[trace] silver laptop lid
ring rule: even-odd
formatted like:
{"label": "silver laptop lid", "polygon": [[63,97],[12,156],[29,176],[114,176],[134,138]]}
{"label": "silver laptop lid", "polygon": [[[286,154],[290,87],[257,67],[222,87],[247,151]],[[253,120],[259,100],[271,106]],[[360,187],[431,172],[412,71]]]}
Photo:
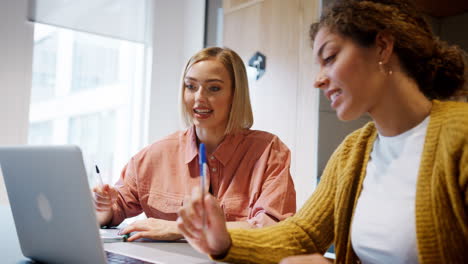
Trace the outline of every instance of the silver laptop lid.
{"label": "silver laptop lid", "polygon": [[102,244],[100,238],[91,195],[80,149],[75,146],[16,146],[14,147],[0,147],[0,162],[15,224],[22,251],[25,256],[41,262],[54,263],[106,263]]}

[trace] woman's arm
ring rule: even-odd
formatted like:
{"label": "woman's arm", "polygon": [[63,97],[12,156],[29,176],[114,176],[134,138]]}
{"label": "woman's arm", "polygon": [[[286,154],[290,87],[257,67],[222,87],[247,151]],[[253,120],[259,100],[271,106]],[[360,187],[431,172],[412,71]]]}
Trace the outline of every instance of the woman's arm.
{"label": "woman's arm", "polygon": [[291,154],[288,148],[276,135],[256,163],[252,174],[252,178],[255,184],[259,185],[258,192],[259,194],[253,205],[250,213],[248,222],[253,227],[262,227],[271,225],[288,217],[293,215],[296,211],[296,194],[293,181],[290,172],[290,168]]}
{"label": "woman's arm", "polygon": [[[176,221],[171,221],[153,218],[148,218],[143,220],[138,220],[121,230],[121,234],[129,234],[133,232],[138,232],[133,235],[129,237],[127,241],[131,242],[141,238],[149,239],[154,240],[161,240],[170,241],[177,240],[183,238],[182,234],[177,227]],[[227,228],[232,229],[240,228],[243,229],[249,229],[255,227],[245,221],[238,221],[236,222],[227,222]]]}
{"label": "woman's arm", "polygon": [[[277,263],[285,257],[295,255],[317,253],[323,254],[333,240],[334,234],[334,223],[333,219],[335,195],[337,161],[333,157],[324,172],[321,182],[312,196],[297,214],[273,226],[248,230],[239,229],[227,230],[222,210],[211,195],[206,195],[204,199],[208,225],[203,229],[201,225],[201,217],[203,213],[200,198],[192,195],[192,200],[184,204],[183,208],[179,212],[178,227],[192,246],[202,252],[222,261],[233,263]],[[334,153],[335,157],[340,154]]]}
{"label": "woman's arm", "polygon": [[113,214],[111,219],[109,223],[110,226],[118,226],[121,222],[127,218],[135,216],[141,213],[143,210],[139,200],[137,185],[137,171],[134,162],[134,158],[132,158],[125,167],[122,171],[121,176],[117,183],[114,186],[118,193],[117,198],[115,202],[112,207]]}
{"label": "woman's arm", "polygon": [[337,182],[337,177],[339,173],[341,154],[343,147],[343,143],[334,153],[330,159],[325,169],[320,182],[313,194],[301,209],[293,216],[275,225],[263,228],[248,230],[242,230],[238,229],[229,231],[231,244],[228,251],[221,254],[221,258],[213,257],[219,260],[232,263],[277,263],[286,257],[296,255],[311,254],[315,253],[324,254],[334,239],[334,224],[335,198]]}

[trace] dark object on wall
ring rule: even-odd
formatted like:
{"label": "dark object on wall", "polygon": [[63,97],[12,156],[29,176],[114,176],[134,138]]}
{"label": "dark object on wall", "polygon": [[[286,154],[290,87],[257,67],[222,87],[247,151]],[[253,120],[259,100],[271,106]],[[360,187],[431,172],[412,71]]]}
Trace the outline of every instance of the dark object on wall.
{"label": "dark object on wall", "polygon": [[256,52],[249,60],[248,65],[256,69],[256,80],[257,80],[263,76],[265,72],[266,66],[266,56],[259,52]]}

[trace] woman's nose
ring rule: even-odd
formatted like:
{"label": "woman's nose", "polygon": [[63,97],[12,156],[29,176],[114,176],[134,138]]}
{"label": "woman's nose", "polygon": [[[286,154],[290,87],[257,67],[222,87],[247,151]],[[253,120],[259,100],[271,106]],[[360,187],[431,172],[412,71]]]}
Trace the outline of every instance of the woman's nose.
{"label": "woman's nose", "polygon": [[314,83],[314,85],[316,88],[323,89],[327,87],[329,83],[329,82],[328,78],[324,75],[323,74],[319,74],[316,79]]}
{"label": "woman's nose", "polygon": [[195,94],[195,99],[198,100],[204,100],[205,96],[206,98],[205,89],[200,85],[197,90]]}

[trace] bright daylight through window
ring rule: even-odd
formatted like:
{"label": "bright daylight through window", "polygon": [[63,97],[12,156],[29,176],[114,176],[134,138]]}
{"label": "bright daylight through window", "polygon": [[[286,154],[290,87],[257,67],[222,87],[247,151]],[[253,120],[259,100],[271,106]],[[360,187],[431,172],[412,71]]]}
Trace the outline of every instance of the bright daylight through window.
{"label": "bright daylight through window", "polygon": [[140,147],[141,116],[142,92],[144,84],[144,44],[101,36],[35,23],[34,46],[33,73],[30,114],[29,144],[74,144],[81,147],[91,186],[95,184],[93,169],[95,164],[99,165],[103,179],[108,183],[114,182],[134,149]]}

